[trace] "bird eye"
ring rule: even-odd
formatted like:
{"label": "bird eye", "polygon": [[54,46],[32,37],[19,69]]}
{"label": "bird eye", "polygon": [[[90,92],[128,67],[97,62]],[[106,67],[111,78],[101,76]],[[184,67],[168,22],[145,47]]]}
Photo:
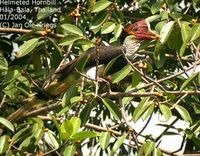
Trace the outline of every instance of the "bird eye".
{"label": "bird eye", "polygon": [[133,27],[132,31],[137,31],[139,29],[137,27]]}

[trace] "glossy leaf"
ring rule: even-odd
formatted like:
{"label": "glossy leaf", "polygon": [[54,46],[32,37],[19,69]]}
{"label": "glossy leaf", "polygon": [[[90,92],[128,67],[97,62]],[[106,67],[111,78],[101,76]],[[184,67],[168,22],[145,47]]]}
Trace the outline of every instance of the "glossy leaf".
{"label": "glossy leaf", "polygon": [[153,112],[154,108],[154,104],[151,104],[151,105],[147,107],[143,115],[142,114],[142,119],[145,120],[150,117]]}
{"label": "glossy leaf", "polygon": [[72,134],[73,134],[77,133],[81,125],[81,121],[80,118],[76,117],[72,117],[70,120],[71,123],[73,127],[73,131]]}
{"label": "glossy leaf", "polygon": [[105,76],[112,66],[120,56],[118,56],[114,58],[107,64],[103,73],[103,76]]}
{"label": "glossy leaf", "polygon": [[141,81],[141,74],[139,72],[135,71],[134,70],[132,77],[132,87],[136,87]]}
{"label": "glossy leaf", "polygon": [[107,12],[101,12],[97,14],[94,18],[92,22],[92,26],[90,28],[91,30],[96,29],[104,23],[108,17],[108,16]]}
{"label": "glossy leaf", "polygon": [[76,40],[81,39],[81,37],[77,35],[69,35],[67,36],[62,39],[61,40],[59,44],[61,46],[66,46],[74,43]]}
{"label": "glossy leaf", "polygon": [[155,143],[150,141],[148,142],[147,142],[143,145],[144,149],[145,155],[146,156],[150,155],[152,151],[153,151],[155,147]]}
{"label": "glossy leaf", "polygon": [[180,52],[180,56],[183,56],[187,47],[188,43],[186,42],[184,42],[181,47]]}
{"label": "glossy leaf", "polygon": [[74,145],[70,145],[66,147],[63,154],[65,156],[74,156],[76,151],[76,149]]}
{"label": "glossy leaf", "polygon": [[71,139],[75,141],[79,141],[94,137],[96,137],[100,134],[99,133],[91,131],[82,131],[80,132],[79,132],[71,136]]}
{"label": "glossy leaf", "polygon": [[28,136],[30,137],[25,138],[21,144],[19,146],[19,150],[23,150],[21,149],[26,148],[30,146],[31,144],[33,147],[34,142],[33,144],[32,136]]}
{"label": "glossy leaf", "polygon": [[182,118],[186,121],[192,122],[191,116],[190,115],[188,111],[183,107],[179,105],[176,105],[175,109],[178,111]]}
{"label": "glossy leaf", "polygon": [[127,64],[124,68],[123,66],[123,69],[122,69],[116,73],[115,72],[112,76],[112,81],[113,83],[117,83],[121,81],[123,79],[130,73],[132,69],[131,65],[128,64],[128,66]]}
{"label": "glossy leaf", "polygon": [[193,41],[200,37],[200,23],[197,24],[192,27],[191,34],[191,41]]}
{"label": "glossy leaf", "polygon": [[110,139],[110,132],[103,132],[100,134],[99,141],[100,145],[103,150],[105,150],[106,149],[110,142],[109,143]]}
{"label": "glossy leaf", "polygon": [[66,119],[61,125],[60,127],[61,131],[61,136],[63,140],[66,140],[70,138],[70,137],[73,133],[73,127],[72,123],[68,120]]}
{"label": "glossy leaf", "polygon": [[56,11],[57,13],[57,9],[52,7],[44,7],[46,8],[42,8],[38,11],[37,16],[37,20],[39,20],[49,17],[51,15],[53,15]]}
{"label": "glossy leaf", "polygon": [[115,27],[115,23],[111,22],[108,22],[104,23],[101,29],[101,33],[103,34],[107,34],[112,32],[113,30],[114,32]]}
{"label": "glossy leaf", "polygon": [[133,116],[133,121],[136,123],[140,117],[144,114],[147,109],[152,103],[151,101],[149,102],[148,103],[146,98],[142,100],[139,104],[134,111]]}
{"label": "glossy leaf", "polygon": [[182,23],[181,26],[181,33],[183,42],[186,42],[190,36],[191,34],[191,29],[189,25],[189,23]]}
{"label": "glossy leaf", "polygon": [[44,138],[44,139],[49,146],[55,149],[57,149],[59,146],[59,144],[57,140],[56,141],[56,136],[50,131],[49,131],[45,133]]}
{"label": "glossy leaf", "polygon": [[9,141],[9,136],[5,135],[4,135],[0,137],[0,154],[1,154],[5,153],[8,149],[9,148],[9,144],[8,139]]}
{"label": "glossy leaf", "polygon": [[16,133],[15,134],[12,138],[12,142],[14,143],[18,142],[18,140],[22,137],[23,137],[24,134],[26,134],[26,131],[29,130],[29,127],[26,127],[21,129]]}
{"label": "glossy leaf", "polygon": [[70,104],[70,99],[76,95],[78,90],[79,89],[75,86],[72,86],[68,89],[67,90],[63,96],[62,101],[62,106],[64,107]]}
{"label": "glossy leaf", "polygon": [[83,36],[83,32],[76,26],[71,24],[62,24],[61,26],[65,31],[81,36]]}
{"label": "glossy leaf", "polygon": [[0,53],[0,70],[7,70],[8,68],[8,63],[6,59],[5,59],[1,53],[1,50]]}
{"label": "glossy leaf", "polygon": [[162,156],[162,152],[159,150],[161,149],[155,148],[153,152],[153,156]]}
{"label": "glossy leaf", "polygon": [[0,117],[0,123],[4,125],[6,127],[12,131],[14,131],[14,127],[12,123],[8,120],[4,118]]}
{"label": "glossy leaf", "polygon": [[112,103],[114,102],[109,99],[102,99],[102,100],[104,104],[107,108],[117,120],[120,120],[121,118],[121,113],[118,107],[115,103]]}
{"label": "glossy leaf", "polygon": [[162,113],[167,121],[172,117],[172,113],[169,107],[163,104],[160,104],[159,107]]}
{"label": "glossy leaf", "polygon": [[127,134],[126,134],[122,135],[122,136],[118,138],[113,147],[111,151],[112,154],[114,154],[120,147],[123,143],[127,136]]}
{"label": "glossy leaf", "polygon": [[163,44],[166,42],[170,35],[173,29],[175,22],[173,21],[168,22],[166,25],[163,26],[160,33],[160,38],[161,36],[160,42]]}
{"label": "glossy leaf", "polygon": [[58,131],[61,139],[62,136],[60,135],[62,134],[60,126],[58,122],[54,116],[52,115],[50,115],[52,120]]}
{"label": "glossy leaf", "polygon": [[121,23],[120,23],[118,24],[117,24],[114,30],[114,36],[115,38],[119,38],[123,29],[123,27]]}
{"label": "glossy leaf", "polygon": [[31,40],[27,41],[22,45],[20,47],[19,51],[17,53],[17,57],[19,58],[24,56],[31,52],[37,45],[39,41],[39,38],[32,38],[34,39],[29,39]]}
{"label": "glossy leaf", "polygon": [[93,7],[92,13],[99,12],[107,8],[111,3],[110,1],[106,0],[101,0],[97,2],[96,3]]}
{"label": "glossy leaf", "polygon": [[163,50],[163,45],[158,41],[156,44],[154,51],[154,61],[157,68],[160,69],[164,65],[166,60],[164,51]]}
{"label": "glossy leaf", "polygon": [[193,74],[181,85],[180,90],[182,90],[195,78],[198,74],[199,73],[195,73]]}
{"label": "glossy leaf", "polygon": [[80,45],[93,45],[92,41],[91,41],[87,39],[79,39],[75,41],[75,44]]}
{"label": "glossy leaf", "polygon": [[154,5],[151,6],[151,10],[152,14],[154,14],[158,12],[160,10],[163,3],[162,1],[158,1],[152,4]]}

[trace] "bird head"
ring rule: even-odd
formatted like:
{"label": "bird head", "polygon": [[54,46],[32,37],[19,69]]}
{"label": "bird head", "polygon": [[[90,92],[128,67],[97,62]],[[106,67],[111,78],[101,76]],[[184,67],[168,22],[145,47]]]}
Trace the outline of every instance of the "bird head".
{"label": "bird head", "polygon": [[126,25],[124,29],[124,32],[128,35],[133,35],[135,39],[140,40],[157,40],[161,37],[160,36],[151,30],[149,22],[145,20],[140,20],[136,22],[135,23]]}

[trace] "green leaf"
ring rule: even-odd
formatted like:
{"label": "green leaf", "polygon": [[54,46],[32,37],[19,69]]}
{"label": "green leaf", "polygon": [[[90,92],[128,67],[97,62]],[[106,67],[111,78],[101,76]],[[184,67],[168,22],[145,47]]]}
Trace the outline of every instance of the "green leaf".
{"label": "green leaf", "polygon": [[175,22],[173,21],[168,22],[166,25],[163,26],[160,33],[160,38],[161,36],[160,42],[163,44],[166,42],[170,35],[173,29]]}
{"label": "green leaf", "polygon": [[1,53],[2,53],[4,52],[0,51],[0,70],[7,70],[8,68],[8,62],[7,61]]}
{"label": "green leaf", "polygon": [[72,86],[68,89],[66,91],[64,95],[63,96],[62,101],[62,105],[63,107],[71,105],[70,104],[70,99],[76,95],[78,90],[78,88],[74,85]]}
{"label": "green leaf", "polygon": [[90,102],[92,103],[88,103],[83,109],[80,114],[80,116],[82,124],[85,124],[88,120],[90,118],[90,114],[92,110],[92,109],[94,106],[95,104],[96,106],[95,102]]}
{"label": "green leaf", "polygon": [[59,44],[61,46],[66,46],[74,43],[76,40],[81,39],[81,37],[77,35],[69,35],[67,36],[62,39],[61,40]]}
{"label": "green leaf", "polygon": [[53,133],[53,131],[52,133],[49,129],[48,132],[45,133],[44,139],[49,146],[55,149],[59,148],[59,144],[57,140],[56,139],[55,135]]}
{"label": "green leaf", "polygon": [[155,147],[155,143],[151,141],[146,142],[143,146],[144,148],[145,156],[146,156],[150,155],[152,151],[153,151]]}
{"label": "green leaf", "polygon": [[25,134],[26,131],[29,130],[29,127],[26,127],[21,129],[16,133],[15,134],[12,138],[12,142],[15,143],[20,139],[21,136],[22,138],[23,134]]}
{"label": "green leaf", "polygon": [[58,9],[51,7],[47,7],[40,9],[37,14],[37,20],[40,20],[48,17],[56,12],[57,12]]}
{"label": "green leaf", "polygon": [[198,23],[192,27],[191,34],[191,41],[193,41],[200,37],[200,23]]}
{"label": "green leaf", "polygon": [[72,123],[68,120],[66,119],[61,125],[60,127],[61,131],[61,138],[64,140],[66,140],[70,138],[70,137],[73,133],[73,127]]}
{"label": "green leaf", "polygon": [[116,83],[117,83],[123,79],[129,74],[132,69],[131,65],[127,64],[129,65],[127,65],[124,67],[122,68],[124,69],[122,69],[116,73],[115,72],[112,76],[112,80],[113,84]]}
{"label": "green leaf", "polygon": [[186,121],[192,122],[191,116],[190,115],[188,111],[183,107],[179,105],[176,105],[175,109],[178,111],[182,118]]}
{"label": "green leaf", "polygon": [[33,143],[34,145],[32,138],[34,137],[30,136],[26,138],[25,138],[21,144],[19,146],[19,150],[23,150],[21,149],[26,148],[30,146],[31,144],[33,147]]}
{"label": "green leaf", "polygon": [[151,6],[151,10],[152,14],[154,14],[158,12],[160,10],[163,3],[162,1],[158,1],[156,2]]}
{"label": "green leaf", "polygon": [[54,116],[50,114],[52,120],[57,129],[59,133],[61,139],[61,134],[62,134],[60,126],[58,122]]}
{"label": "green leaf", "polygon": [[76,26],[71,24],[62,24],[61,27],[66,31],[74,34],[79,36],[83,36],[83,32]]}
{"label": "green leaf", "polygon": [[115,29],[115,23],[111,22],[107,22],[105,23],[104,23],[101,29],[101,34],[107,34],[111,32]]}
{"label": "green leaf", "polygon": [[118,107],[114,102],[113,104],[113,101],[109,99],[102,99],[102,100],[104,104],[107,108],[117,120],[120,120],[121,118],[121,113]]}
{"label": "green leaf", "polygon": [[122,136],[118,138],[113,147],[111,151],[112,154],[111,155],[115,153],[123,143],[127,136],[127,134],[126,134],[122,135]]}
{"label": "green leaf", "polygon": [[145,120],[150,117],[150,116],[153,112],[154,108],[154,104],[151,104],[145,111],[145,112],[142,117],[143,120]]}
{"label": "green leaf", "polygon": [[9,146],[9,141],[8,143],[9,137],[10,136],[4,135],[0,137],[0,154],[2,154],[8,150]]}
{"label": "green leaf", "polygon": [[107,12],[101,12],[97,14],[94,18],[92,22],[92,26],[90,28],[91,30],[96,29],[102,25],[107,19],[108,17],[109,16]]}
{"label": "green leaf", "polygon": [[42,128],[38,128],[38,130],[37,128],[33,134],[33,136],[34,136],[36,140],[35,141],[35,145],[38,145],[40,140],[42,140],[44,133],[43,129]]}
{"label": "green leaf", "polygon": [[4,78],[3,83],[7,84],[13,81],[18,77],[20,76],[20,74],[18,70],[11,68],[9,68],[5,77]]}
{"label": "green leaf", "polygon": [[195,73],[193,74],[181,85],[180,90],[182,90],[195,78],[198,74],[199,73]]}
{"label": "green leaf", "polygon": [[110,132],[103,132],[100,134],[99,141],[100,145],[103,150],[105,150],[109,144],[110,138]]}
{"label": "green leaf", "polygon": [[19,58],[24,56],[31,52],[37,45],[39,41],[39,38],[35,38],[31,39],[23,44],[22,46],[21,44],[19,51],[17,53],[17,57]]}
{"label": "green leaf", "polygon": [[104,71],[103,76],[105,76],[112,66],[120,56],[120,55],[116,57],[111,60],[106,66]]}
{"label": "green leaf", "polygon": [[93,7],[92,13],[99,12],[107,8],[107,7],[112,3],[107,0],[101,0],[97,2],[96,3]]}
{"label": "green leaf", "polygon": [[123,29],[123,27],[121,23],[117,24],[114,30],[114,37],[116,38],[120,37],[121,33]]}
{"label": "green leaf", "polygon": [[74,145],[70,145],[66,147],[63,154],[65,156],[74,156],[76,151],[76,149]]}
{"label": "green leaf", "polygon": [[190,29],[189,23],[188,23],[185,22],[181,24],[181,33],[183,42],[186,42],[190,36],[191,32],[191,27]]}
{"label": "green leaf", "polygon": [[154,55],[154,61],[157,68],[160,69],[165,63],[166,59],[165,54],[163,48],[163,44],[162,46],[161,42],[157,41],[154,51],[153,57]]}
{"label": "green leaf", "polygon": [[80,45],[93,45],[92,41],[91,41],[87,39],[79,39],[75,41],[75,44]]}
{"label": "green leaf", "polygon": [[[125,97],[123,98],[122,99],[122,104],[124,105],[128,104],[132,101],[133,97]],[[130,85],[130,87],[129,85],[125,91],[126,92],[132,91],[135,87],[134,87]]]}
{"label": "green leaf", "polygon": [[161,153],[160,149],[155,148],[153,152],[153,156],[162,156],[162,151]]}
{"label": "green leaf", "polygon": [[9,129],[14,132],[14,127],[10,121],[4,118],[0,117],[0,123],[2,124]]}
{"label": "green leaf", "polygon": [[180,56],[183,56],[187,47],[188,43],[186,42],[184,42],[181,47],[180,50]]}
{"label": "green leaf", "polygon": [[73,127],[73,131],[72,134],[73,134],[77,133],[81,125],[81,121],[80,118],[76,117],[72,117],[70,120],[71,123]]}
{"label": "green leaf", "polygon": [[134,111],[133,116],[133,121],[136,123],[141,116],[147,111],[148,107],[149,107],[153,104],[152,101],[148,102],[147,103],[147,99],[145,97],[139,104]]}
{"label": "green leaf", "polygon": [[162,113],[167,121],[172,117],[172,113],[169,107],[163,104],[160,104],[159,107]]}
{"label": "green leaf", "polygon": [[98,136],[99,134],[99,133],[91,131],[81,131],[83,132],[79,132],[71,136],[71,139],[75,141],[85,140],[86,139]]}
{"label": "green leaf", "polygon": [[134,70],[132,77],[132,87],[136,87],[141,81],[141,74],[139,72],[135,71]]}

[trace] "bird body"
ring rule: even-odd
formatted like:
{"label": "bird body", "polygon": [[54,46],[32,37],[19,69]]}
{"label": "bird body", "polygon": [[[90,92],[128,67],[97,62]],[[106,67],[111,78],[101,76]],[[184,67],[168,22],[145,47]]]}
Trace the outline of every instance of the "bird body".
{"label": "bird body", "polygon": [[[81,75],[77,72],[77,66],[82,60],[86,58],[86,60],[85,67],[89,67],[96,66],[97,56],[96,57],[97,52],[97,48],[99,48],[98,51],[98,60],[99,64],[103,64],[107,63],[114,58],[120,55],[124,55],[129,56],[134,55],[137,51],[139,47],[142,40],[150,40],[159,39],[159,36],[151,30],[148,22],[144,20],[140,20],[132,24],[125,26],[124,31],[125,35],[124,44],[119,46],[104,46],[94,47],[90,49],[84,54],[68,63],[55,71],[53,75],[50,80],[49,79],[45,85],[44,84],[43,91],[45,92],[44,96],[47,95],[47,99],[49,97],[55,97],[65,92],[65,90],[76,83],[79,79]],[[28,99],[27,100],[27,104],[26,104],[20,108],[8,117],[8,120],[13,121],[19,120],[19,119],[24,117],[27,113],[28,112],[33,109],[38,105],[42,106],[45,102],[46,98],[44,98],[39,94],[41,93],[36,93]]]}

